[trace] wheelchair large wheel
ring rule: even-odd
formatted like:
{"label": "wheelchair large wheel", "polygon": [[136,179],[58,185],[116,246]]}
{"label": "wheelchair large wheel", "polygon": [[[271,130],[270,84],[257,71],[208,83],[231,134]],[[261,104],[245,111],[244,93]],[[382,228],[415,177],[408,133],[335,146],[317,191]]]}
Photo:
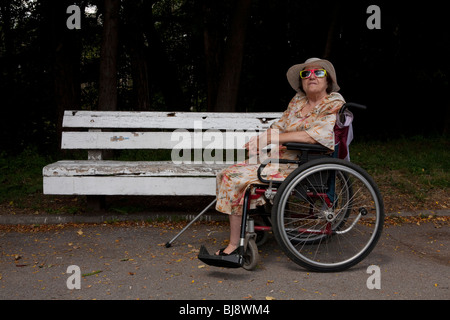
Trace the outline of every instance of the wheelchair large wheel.
{"label": "wheelchair large wheel", "polygon": [[313,271],[325,272],[330,271],[340,271],[350,268],[365,258],[374,248],[381,234],[384,220],[384,210],[382,198],[376,184],[366,171],[354,164],[344,160],[329,158],[323,158],[303,164],[287,177],[278,189],[272,210],[272,222],[274,235],[278,243],[289,258],[299,265]]}

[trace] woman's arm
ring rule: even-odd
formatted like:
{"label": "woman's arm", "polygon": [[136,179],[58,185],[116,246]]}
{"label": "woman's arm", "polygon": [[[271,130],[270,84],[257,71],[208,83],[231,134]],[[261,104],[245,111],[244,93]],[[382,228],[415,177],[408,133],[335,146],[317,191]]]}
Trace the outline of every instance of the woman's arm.
{"label": "woman's arm", "polygon": [[268,144],[272,143],[281,145],[288,142],[295,142],[302,143],[315,144],[318,142],[312,138],[306,131],[298,131],[296,132],[289,132],[283,133],[271,132],[270,135],[270,143]]}
{"label": "woman's arm", "polygon": [[259,150],[271,144],[276,144],[281,145],[288,142],[293,142],[314,144],[318,142],[312,138],[307,132],[303,131],[291,132],[281,133],[276,129],[269,129],[260,135],[252,137],[249,142],[243,147],[248,150],[250,155],[259,154]]}

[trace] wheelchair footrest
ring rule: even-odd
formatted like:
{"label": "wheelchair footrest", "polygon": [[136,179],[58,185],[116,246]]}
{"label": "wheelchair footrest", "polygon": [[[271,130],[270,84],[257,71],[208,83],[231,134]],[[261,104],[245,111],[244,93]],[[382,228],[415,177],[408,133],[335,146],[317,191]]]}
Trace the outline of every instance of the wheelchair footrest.
{"label": "wheelchair footrest", "polygon": [[232,254],[224,256],[221,256],[209,253],[206,248],[202,245],[199,252],[198,258],[203,262],[209,265],[218,267],[233,268],[239,268],[243,266],[244,262],[243,256],[239,254]]}

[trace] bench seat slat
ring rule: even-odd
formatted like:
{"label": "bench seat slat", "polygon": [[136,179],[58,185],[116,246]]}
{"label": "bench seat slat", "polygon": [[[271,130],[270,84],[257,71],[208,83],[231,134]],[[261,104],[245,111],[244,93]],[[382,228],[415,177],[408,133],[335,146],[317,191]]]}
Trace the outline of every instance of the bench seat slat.
{"label": "bench seat slat", "polygon": [[166,177],[141,177],[119,176],[88,176],[84,177],[78,176],[73,177],[44,177],[43,182],[44,194],[61,195],[114,195],[153,196],[157,195],[168,196],[215,196],[216,182],[214,178],[209,177],[173,177],[169,179]]}
{"label": "bench seat slat", "polygon": [[114,161],[70,160],[64,160],[46,166],[43,170],[43,177],[70,177],[101,176],[119,176],[142,177],[175,177],[179,176],[190,177],[215,177],[218,172],[231,165],[231,163],[219,164],[175,164],[169,161]]}

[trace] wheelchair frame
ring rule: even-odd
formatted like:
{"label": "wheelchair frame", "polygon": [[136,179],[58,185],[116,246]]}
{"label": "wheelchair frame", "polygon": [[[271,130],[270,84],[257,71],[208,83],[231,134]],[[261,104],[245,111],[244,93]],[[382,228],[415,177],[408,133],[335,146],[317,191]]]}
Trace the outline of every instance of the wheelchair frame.
{"label": "wheelchair frame", "polygon": [[[329,149],[323,146],[297,143],[286,143],[286,149],[302,151],[298,160],[276,159],[281,164],[291,163],[299,165],[284,181],[265,180],[260,172],[274,159],[268,159],[259,166],[258,177],[262,184],[254,185],[247,189],[244,199],[239,248],[235,254],[217,256],[209,253],[205,247],[201,246],[198,258],[206,264],[220,267],[237,268],[241,267],[252,271],[257,265],[259,260],[258,245],[264,244],[269,230],[273,232],[278,243],[289,258],[299,265],[309,270],[322,272],[341,271],[350,268],[364,259],[374,248],[381,234],[384,220],[384,210],[383,201],[376,184],[366,171],[351,162],[337,159],[338,146],[333,154],[329,155]],[[267,213],[250,213],[250,200],[258,198],[262,196],[272,205],[270,219]],[[215,202],[215,200],[166,245],[167,247],[206,212]],[[350,107],[363,109],[367,107],[352,103],[346,103],[341,109],[338,116],[342,117],[345,110]],[[253,216],[262,217],[264,223],[256,223]],[[364,243],[360,245],[356,242],[360,237]],[[338,245],[330,244],[337,238]]]}

